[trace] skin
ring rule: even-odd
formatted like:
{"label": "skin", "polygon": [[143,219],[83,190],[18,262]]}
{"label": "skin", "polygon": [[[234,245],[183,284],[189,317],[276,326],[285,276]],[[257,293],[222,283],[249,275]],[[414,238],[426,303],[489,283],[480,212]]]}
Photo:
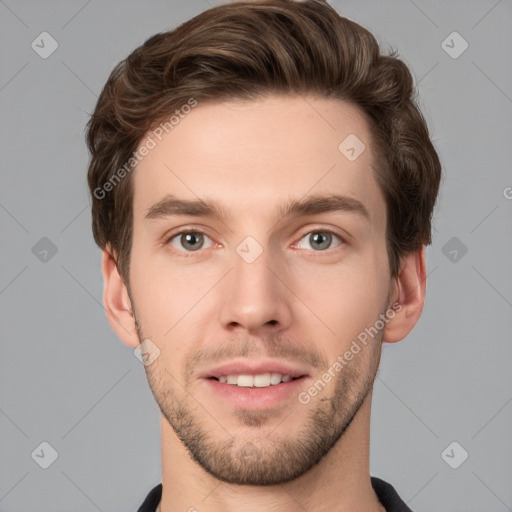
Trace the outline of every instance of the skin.
{"label": "skin", "polygon": [[[371,486],[369,468],[369,434],[372,387],[378,367],[382,342],[396,342],[406,337],[421,316],[425,293],[425,248],[403,257],[399,276],[391,278],[385,243],[386,213],[385,200],[374,178],[376,159],[367,121],[359,108],[346,102],[308,96],[268,96],[261,100],[200,104],[139,163],[132,176],[134,183],[134,226],[128,292],[108,247],[103,251],[104,303],[112,327],[124,343],[134,348],[146,337],[161,351],[158,358],[144,369],[161,413],[163,491],[160,510],[167,512],[192,509],[215,511],[255,510],[304,511],[384,511]],[[206,369],[235,358],[239,360],[274,359],[301,366],[309,373],[296,392],[268,409],[244,411],[211,391],[199,374]],[[350,211],[340,211],[284,218],[278,209],[289,200],[336,193],[359,200],[369,211],[368,221]],[[374,338],[307,404],[299,403],[298,392],[307,391],[350,347],[353,340],[396,303],[401,307]],[[209,199],[223,206],[225,218],[214,217],[176,216],[146,219],[149,208],[170,193],[182,199]],[[355,134],[367,147],[355,161],[349,161],[337,147],[350,134]],[[256,239],[263,252],[249,264],[235,250],[248,235]],[[181,235],[168,239],[181,230],[203,232],[206,236],[193,239],[195,252]],[[324,249],[310,235],[333,232]]]}

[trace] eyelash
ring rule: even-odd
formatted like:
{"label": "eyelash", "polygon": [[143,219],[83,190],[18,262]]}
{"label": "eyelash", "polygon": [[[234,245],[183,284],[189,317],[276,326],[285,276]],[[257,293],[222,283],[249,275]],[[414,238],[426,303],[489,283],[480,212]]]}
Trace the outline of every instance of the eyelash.
{"label": "eyelash", "polygon": [[[298,243],[308,235],[315,233],[330,234],[339,239],[340,243],[337,245],[321,251],[307,250],[309,251],[321,255],[346,244],[344,238],[334,231],[327,229],[313,229],[302,234],[298,240],[294,245]],[[198,229],[185,229],[171,235],[165,239],[164,244],[165,246],[170,245],[170,242],[176,238],[184,234],[199,234],[210,238],[205,232]],[[172,248],[173,252],[177,253],[182,257],[191,257],[198,253],[202,252],[205,249],[199,249],[196,251],[179,250],[179,249]]]}

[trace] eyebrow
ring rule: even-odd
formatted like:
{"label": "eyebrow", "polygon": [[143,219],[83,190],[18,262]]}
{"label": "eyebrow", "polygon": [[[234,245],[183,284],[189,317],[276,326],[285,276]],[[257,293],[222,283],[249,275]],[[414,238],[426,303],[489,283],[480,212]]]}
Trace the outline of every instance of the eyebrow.
{"label": "eyebrow", "polygon": [[[358,215],[363,220],[370,222],[370,213],[363,203],[352,197],[334,194],[327,196],[323,195],[309,196],[305,199],[289,201],[279,209],[279,213],[282,218],[297,216],[303,216],[342,211]],[[214,217],[222,220],[227,217],[227,210],[209,199],[190,200],[180,199],[169,193],[162,199],[150,207],[145,215],[145,219],[158,219],[173,216],[189,216]]]}

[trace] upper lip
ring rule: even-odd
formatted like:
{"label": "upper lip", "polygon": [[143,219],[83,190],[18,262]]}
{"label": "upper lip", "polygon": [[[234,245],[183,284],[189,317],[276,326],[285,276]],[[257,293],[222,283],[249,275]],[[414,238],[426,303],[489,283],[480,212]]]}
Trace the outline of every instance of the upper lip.
{"label": "upper lip", "polygon": [[289,362],[267,359],[269,360],[255,360],[240,359],[227,362],[206,370],[198,375],[202,378],[209,378],[213,377],[218,378],[221,376],[236,375],[258,375],[268,373],[278,373],[282,375],[289,375],[294,378],[296,378],[308,375],[308,370],[302,365],[293,364]]}

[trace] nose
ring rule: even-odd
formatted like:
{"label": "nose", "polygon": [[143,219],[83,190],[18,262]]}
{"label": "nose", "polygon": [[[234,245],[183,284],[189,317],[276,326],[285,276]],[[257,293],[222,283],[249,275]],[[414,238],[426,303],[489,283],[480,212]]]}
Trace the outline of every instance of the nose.
{"label": "nose", "polygon": [[285,267],[269,254],[268,250],[264,250],[255,261],[248,262],[235,252],[233,262],[234,267],[223,282],[220,313],[220,320],[224,328],[231,331],[243,331],[255,335],[281,331],[288,328],[292,319],[291,301],[294,296],[286,284],[287,279]]}

